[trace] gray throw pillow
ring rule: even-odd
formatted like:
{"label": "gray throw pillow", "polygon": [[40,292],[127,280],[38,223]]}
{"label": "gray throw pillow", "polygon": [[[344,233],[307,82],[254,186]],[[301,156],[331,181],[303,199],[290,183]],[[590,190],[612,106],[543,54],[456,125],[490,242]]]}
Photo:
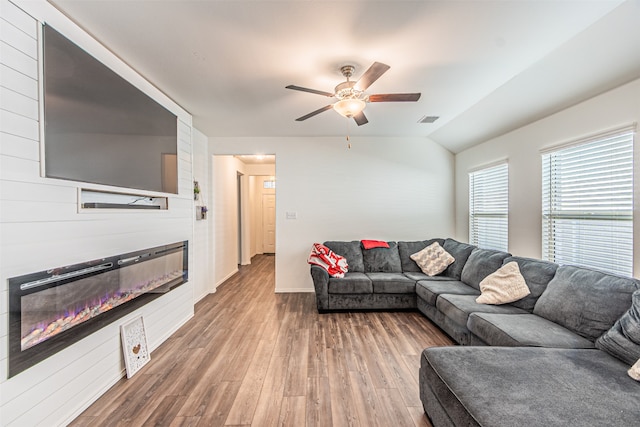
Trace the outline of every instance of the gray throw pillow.
{"label": "gray throw pillow", "polygon": [[423,273],[429,276],[434,276],[444,271],[449,265],[456,260],[442,248],[438,242],[435,242],[417,253],[411,255],[411,259],[415,261],[421,269]]}
{"label": "gray throw pillow", "polygon": [[596,347],[606,352],[628,364],[631,365],[640,359],[640,291],[635,291],[632,297],[632,306],[621,318],[617,320],[613,327],[603,334],[596,342]]}

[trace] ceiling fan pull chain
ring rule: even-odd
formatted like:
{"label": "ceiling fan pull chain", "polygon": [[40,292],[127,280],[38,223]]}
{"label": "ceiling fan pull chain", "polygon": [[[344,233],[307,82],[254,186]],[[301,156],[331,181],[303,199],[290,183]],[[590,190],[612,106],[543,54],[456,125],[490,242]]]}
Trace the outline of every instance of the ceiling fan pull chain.
{"label": "ceiling fan pull chain", "polygon": [[350,120],[348,118],[346,121],[346,140],[348,144],[347,145],[348,149],[351,149],[351,146],[349,132],[349,124]]}

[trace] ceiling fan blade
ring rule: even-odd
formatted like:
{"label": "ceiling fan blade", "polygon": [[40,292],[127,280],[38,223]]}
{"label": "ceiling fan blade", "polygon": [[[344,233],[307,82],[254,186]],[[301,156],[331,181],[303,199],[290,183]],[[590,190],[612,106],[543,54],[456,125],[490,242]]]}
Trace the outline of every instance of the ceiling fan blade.
{"label": "ceiling fan blade", "polygon": [[420,99],[421,93],[397,93],[395,94],[373,94],[368,97],[369,102],[415,102]]}
{"label": "ceiling fan blade", "polygon": [[363,111],[360,112],[360,113],[354,116],[353,117],[358,126],[361,126],[369,122],[365,115]]}
{"label": "ceiling fan blade", "polygon": [[316,94],[325,96],[329,97],[333,97],[334,95],[333,93],[307,88],[294,85],[289,85],[285,88],[289,89],[301,91]]}
{"label": "ceiling fan blade", "polygon": [[364,91],[391,67],[387,65],[379,62],[374,62],[366,72],[362,75],[358,81],[354,86],[355,89],[362,91]]}
{"label": "ceiling fan blade", "polygon": [[314,116],[332,108],[332,104],[326,106],[307,114],[296,119],[296,121],[303,121]]}

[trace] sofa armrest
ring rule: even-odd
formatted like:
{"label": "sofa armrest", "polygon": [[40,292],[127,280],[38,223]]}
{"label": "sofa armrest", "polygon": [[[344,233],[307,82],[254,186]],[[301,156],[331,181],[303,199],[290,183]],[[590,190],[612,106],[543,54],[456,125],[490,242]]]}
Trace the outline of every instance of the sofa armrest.
{"label": "sofa armrest", "polygon": [[311,274],[315,289],[317,306],[318,312],[323,312],[329,310],[328,303],[328,287],[329,275],[327,271],[322,268],[318,266],[312,265],[310,269]]}

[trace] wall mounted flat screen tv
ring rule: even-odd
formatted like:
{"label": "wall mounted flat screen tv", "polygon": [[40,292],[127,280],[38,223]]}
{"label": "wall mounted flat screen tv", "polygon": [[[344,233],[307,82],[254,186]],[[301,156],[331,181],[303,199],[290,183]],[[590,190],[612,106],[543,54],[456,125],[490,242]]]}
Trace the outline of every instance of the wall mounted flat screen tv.
{"label": "wall mounted flat screen tv", "polygon": [[177,117],[161,105],[48,25],[43,28],[44,74],[44,153],[45,173],[47,177],[136,189],[178,194],[177,165]]}

